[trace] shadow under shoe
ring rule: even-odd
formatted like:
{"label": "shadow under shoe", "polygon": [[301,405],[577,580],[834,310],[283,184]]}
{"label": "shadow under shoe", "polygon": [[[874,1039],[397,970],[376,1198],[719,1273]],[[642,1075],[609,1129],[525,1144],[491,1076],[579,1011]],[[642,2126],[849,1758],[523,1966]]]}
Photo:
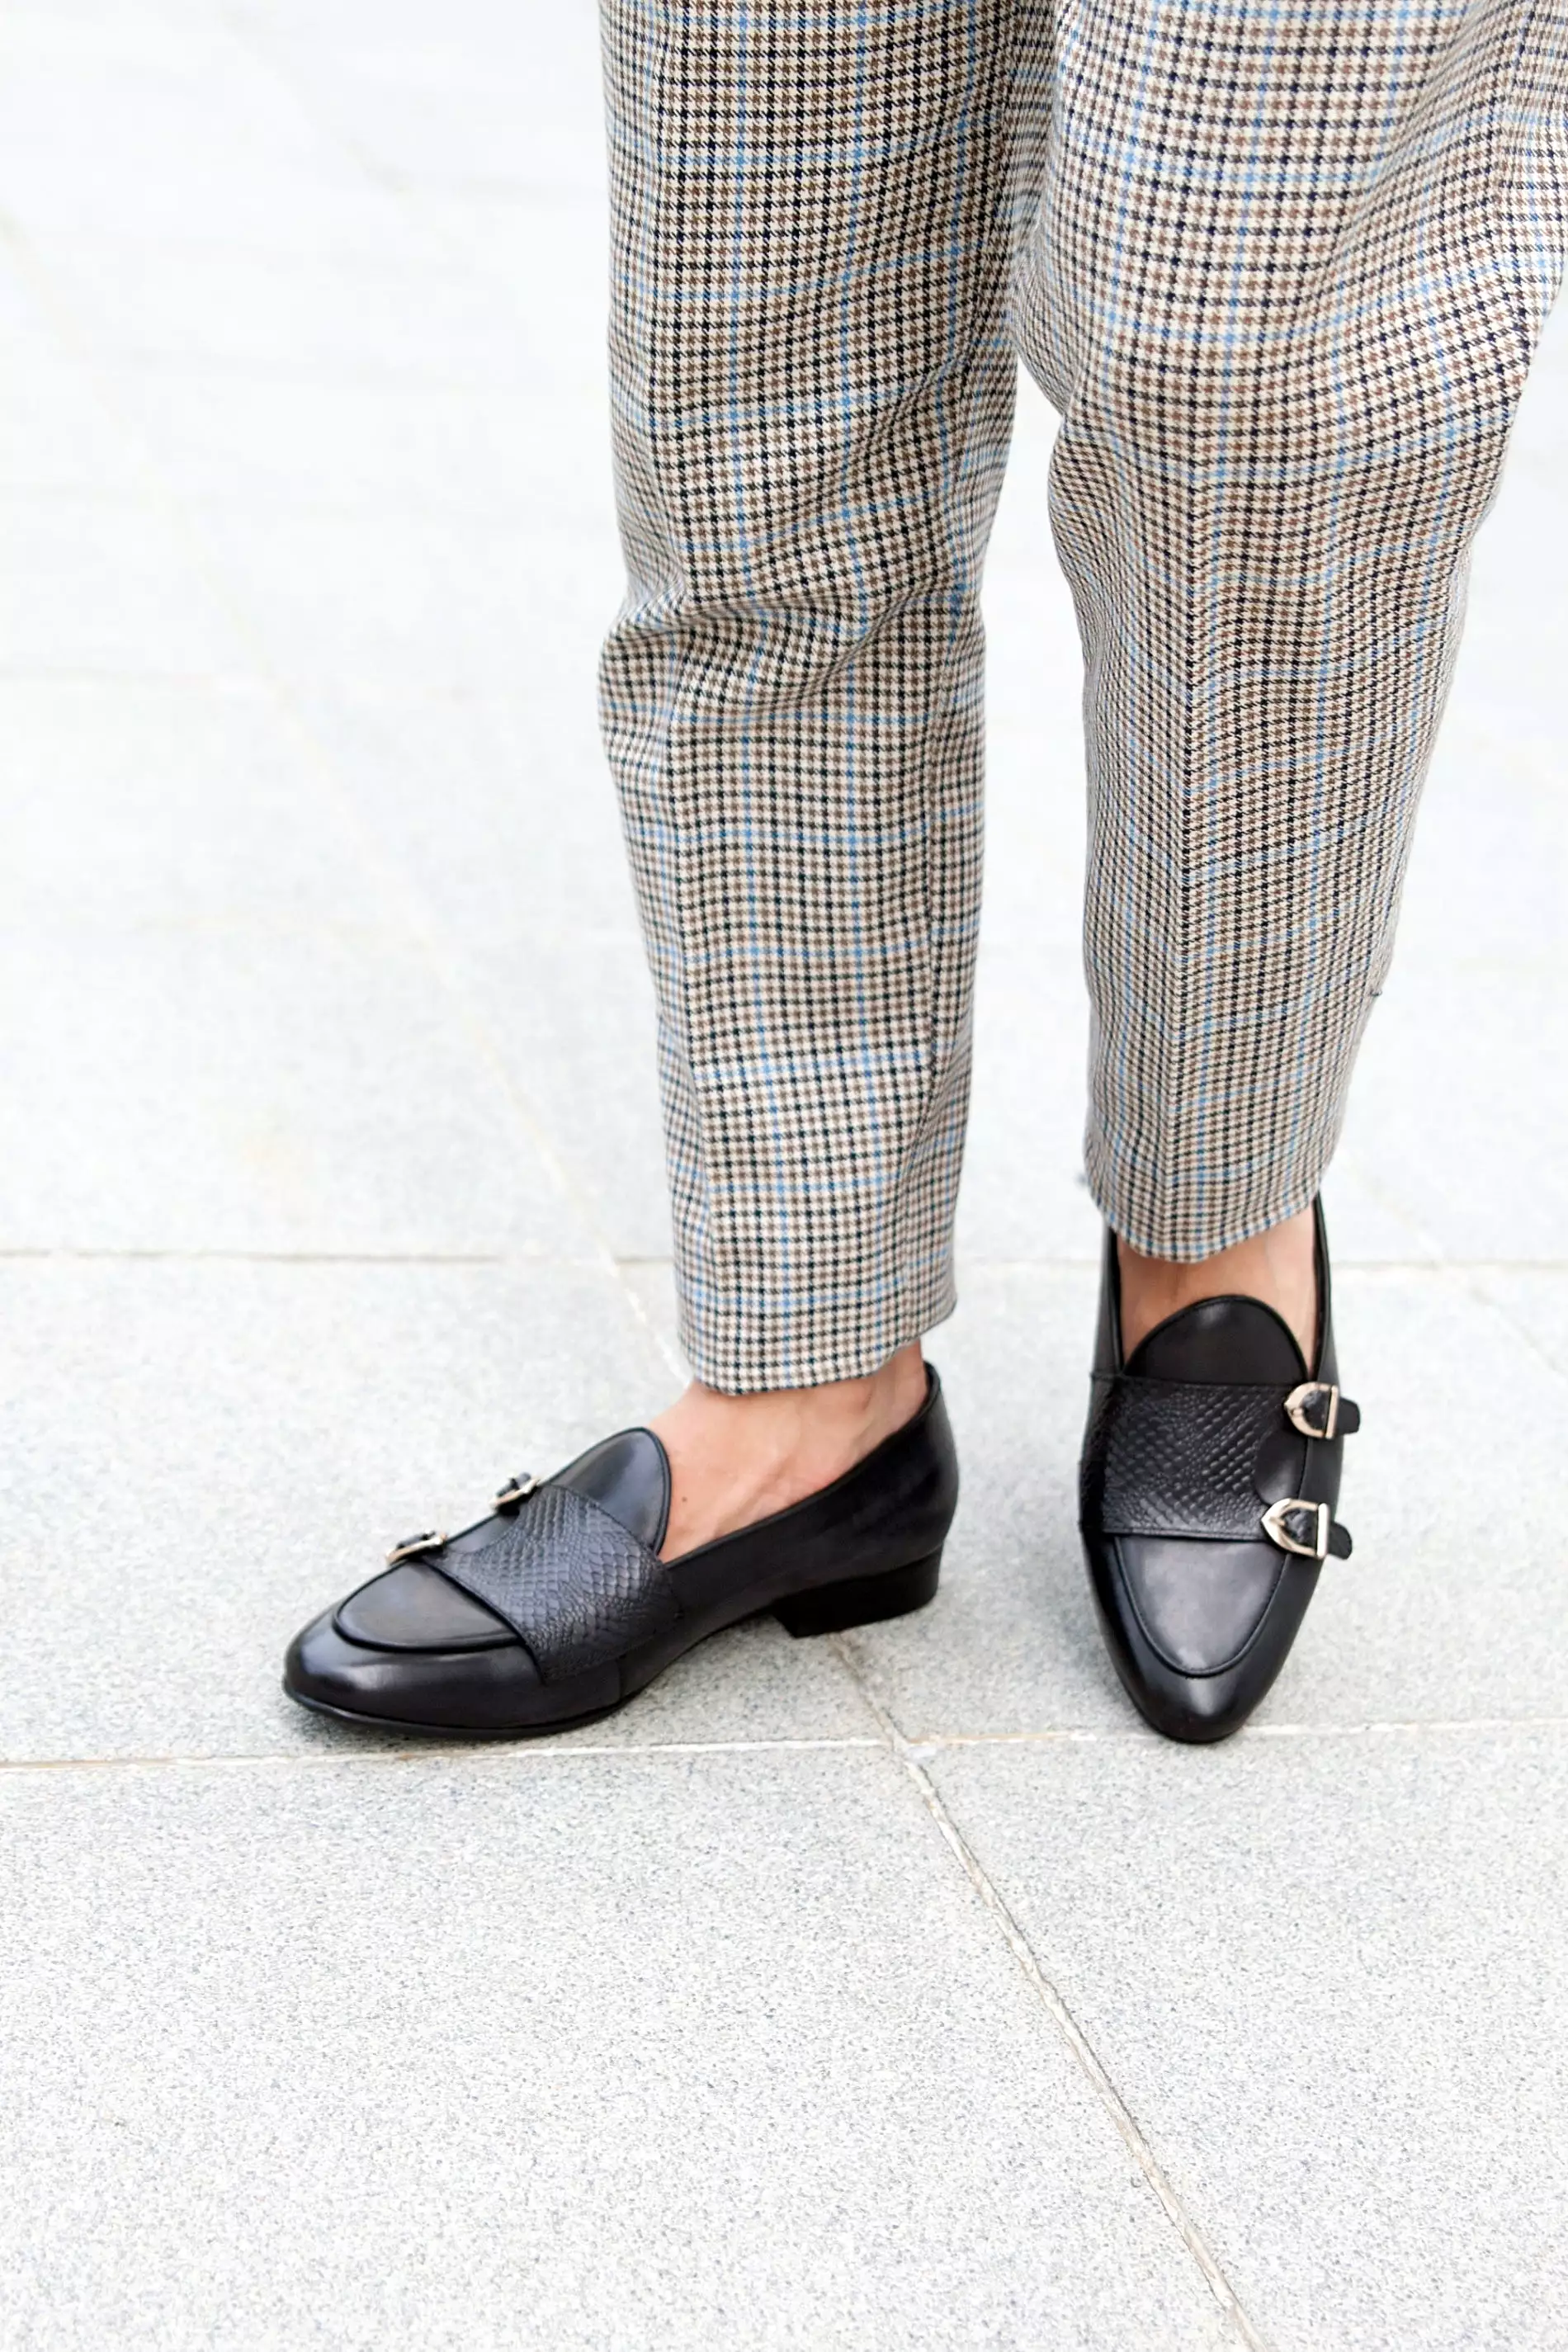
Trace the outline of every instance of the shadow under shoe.
{"label": "shadow under shoe", "polygon": [[794,1635],[822,1633],[918,1609],[935,1596],[943,1542],[957,1502],[958,1465],[939,1380],[929,1366],[927,1397],[914,1417],[837,1482],[789,1509],[667,1562],[658,1557],[668,1517],[671,1474],[664,1447],[652,1431],[634,1428],[606,1438],[548,1481],[517,1480],[502,1491],[490,1516],[458,1536],[423,1536],[397,1548],[384,1570],[305,1627],[289,1647],[283,1686],[302,1706],[345,1720],[398,1733],[512,1737],[563,1729],[611,1712],[705,1637],[752,1614],[771,1610]]}
{"label": "shadow under shoe", "polygon": [[1261,1301],[1236,1295],[1205,1300],[1181,1310],[1148,1334],[1124,1365],[1121,1356],[1119,1262],[1114,1234],[1107,1232],[1089,1414],[1080,1466],[1080,1526],[1089,1575],[1105,1638],[1123,1685],[1143,1717],[1166,1738],[1193,1744],[1220,1740],[1240,1728],[1277,1678],[1313,1595],[1325,1558],[1349,1556],[1350,1536],[1335,1523],[1344,1436],[1359,1425],[1359,1410],[1339,1394],[1325,1225],[1315,1206],[1319,1339],[1311,1370],[1284,1319]]}

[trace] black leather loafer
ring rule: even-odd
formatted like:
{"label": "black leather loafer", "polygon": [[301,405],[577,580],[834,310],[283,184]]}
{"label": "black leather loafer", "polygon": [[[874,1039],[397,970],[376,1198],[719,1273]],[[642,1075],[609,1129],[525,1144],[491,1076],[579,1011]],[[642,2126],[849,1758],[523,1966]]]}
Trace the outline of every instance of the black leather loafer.
{"label": "black leather loafer", "polygon": [[916,1415],[845,1476],[796,1506],[667,1563],[658,1557],[668,1522],[671,1473],[662,1444],[646,1428],[610,1436],[548,1480],[516,1479],[498,1496],[491,1516],[458,1536],[419,1536],[392,1552],[386,1570],[304,1629],[288,1651],[283,1688],[305,1706],[351,1721],[404,1733],[518,1737],[567,1728],[609,1714],[710,1633],[768,1610],[795,1635],[818,1634],[910,1612],[932,1599],[958,1488],[957,1460],[938,1378],[929,1367],[927,1400]]}
{"label": "black leather loafer", "polygon": [[1277,1678],[1315,1591],[1324,1559],[1350,1556],[1351,1538],[1335,1521],[1344,1436],[1359,1427],[1359,1411],[1338,1390],[1326,1233],[1317,1207],[1318,1349],[1310,1372],[1286,1322],[1263,1302],[1242,1297],[1214,1297],[1184,1308],[1151,1331],[1123,1365],[1116,1239],[1107,1231],[1090,1408],[1080,1469],[1080,1524],[1089,1579],[1110,1652],[1132,1702],[1154,1729],[1179,1742],[1215,1742],[1238,1730]]}

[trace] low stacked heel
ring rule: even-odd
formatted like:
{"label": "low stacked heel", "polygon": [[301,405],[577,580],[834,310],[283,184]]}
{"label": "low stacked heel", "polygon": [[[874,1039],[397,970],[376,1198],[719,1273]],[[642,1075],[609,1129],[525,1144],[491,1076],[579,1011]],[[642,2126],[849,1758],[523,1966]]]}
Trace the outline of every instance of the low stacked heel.
{"label": "low stacked heel", "polygon": [[942,1552],[941,1548],[927,1557],[897,1570],[849,1580],[822,1587],[776,1604],[773,1613],[792,1636],[801,1638],[825,1634],[910,1613],[929,1604],[938,1590]]}

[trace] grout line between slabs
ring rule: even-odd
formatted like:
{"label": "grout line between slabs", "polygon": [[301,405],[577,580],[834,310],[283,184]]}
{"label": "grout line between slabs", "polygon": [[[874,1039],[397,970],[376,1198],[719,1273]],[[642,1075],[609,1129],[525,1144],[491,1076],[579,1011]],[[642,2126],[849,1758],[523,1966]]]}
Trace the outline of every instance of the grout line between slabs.
{"label": "grout line between slabs", "polygon": [[[493,1267],[563,1264],[595,1264],[616,1273],[672,1270],[673,1262],[668,1255],[616,1252],[606,1248],[588,1248],[580,1256],[569,1250],[405,1250],[250,1248],[223,1246],[0,1244],[0,1262],[131,1262],[366,1265],[416,1265]],[[1449,1275],[1568,1272],[1568,1264],[1548,1261],[1447,1261],[1433,1265],[1387,1260],[1352,1263],[1351,1272]],[[1042,1258],[1013,1261],[970,1255],[965,1264],[970,1272],[1030,1271],[1080,1274],[1093,1272],[1086,1260]],[[1502,1318],[1541,1353],[1538,1340],[1508,1307],[1486,1292],[1467,1287],[1473,1302]],[[1563,1369],[1548,1355],[1542,1360],[1553,1371]]]}
{"label": "grout line between slabs", "polygon": [[[524,1270],[542,1266],[591,1265],[605,1270],[603,1254],[590,1248],[579,1255],[562,1250],[494,1250],[490,1251],[248,1248],[160,1245],[0,1245],[0,1263],[132,1263],[365,1265],[416,1265]],[[616,1268],[668,1265],[668,1260],[614,1258],[609,1262]]]}
{"label": "grout line between slabs", "polygon": [[[694,1755],[755,1755],[880,1750],[889,1743],[880,1725],[890,1720],[849,1665],[856,1689],[879,1724],[877,1734],[694,1740],[586,1741],[542,1737],[535,1740],[433,1739],[401,1744],[393,1739],[339,1750],[181,1751],[95,1756],[0,1758],[0,1777],[71,1771],[152,1771],[181,1769],[310,1770],[325,1768],[487,1761],[521,1767],[575,1758],[655,1758]],[[1234,1753],[1259,1741],[1357,1738],[1377,1736],[1484,1735],[1524,1731],[1568,1731],[1568,1717],[1537,1717],[1376,1721],[1342,1725],[1252,1725],[1227,1746]],[[1105,1727],[1022,1732],[896,1732],[900,1761],[921,1761],[942,1752],[978,1748],[1046,1749],[1062,1746],[1103,1745],[1163,1750],[1167,1744],[1141,1727]]]}
{"label": "grout line between slabs", "polygon": [[887,1744],[880,1736],[845,1736],[681,1741],[550,1743],[546,1738],[532,1741],[434,1739],[413,1745],[381,1745],[314,1752],[281,1750],[0,1759],[0,1778],[62,1772],[127,1773],[175,1769],[251,1770],[258,1768],[280,1771],[375,1768],[413,1763],[453,1763],[529,1766],[590,1758],[612,1759],[713,1755],[882,1751]]}
{"label": "grout line between slabs", "polygon": [[[84,1260],[89,1261],[147,1260],[353,1264],[419,1264],[491,1266],[548,1263],[604,1262],[605,1254],[595,1250],[583,1262],[562,1251],[415,1251],[340,1249],[301,1250],[207,1247],[0,1244],[0,1261]],[[1451,1259],[1436,1262],[1366,1259],[1340,1261],[1337,1271],[1453,1276],[1568,1272],[1568,1261]],[[1047,1257],[1007,1259],[970,1253],[964,1260],[966,1270],[1000,1273],[1027,1271],[1082,1274],[1095,1271],[1089,1260]],[[607,1252],[608,1264],[617,1270],[670,1270],[674,1262],[668,1255],[618,1252]],[[1512,1312],[1485,1292],[1472,1292],[1474,1300],[1513,1323]],[[1523,1337],[1531,1337],[1527,1326],[1519,1324]]]}
{"label": "grout line between slabs", "polygon": [[[1568,1258],[1541,1258],[1457,1257],[1414,1258],[1335,1255],[1334,1273],[1393,1274],[1436,1277],[1446,1276],[1535,1274],[1557,1275],[1568,1273]],[[1068,1255],[1039,1255],[1018,1258],[966,1248],[962,1254],[963,1272],[1011,1273],[1098,1274],[1099,1259]],[[668,1266],[674,1262],[668,1255],[621,1253],[616,1262],[632,1266]]]}
{"label": "grout line between slabs", "polygon": [[[1229,1752],[1239,1752],[1257,1742],[1353,1738],[1388,1735],[1495,1734],[1504,1730],[1568,1730],[1568,1717],[1557,1715],[1464,1718],[1373,1718],[1343,1723],[1251,1723],[1223,1745]],[[1153,1732],[1136,1726],[1120,1727],[1058,1727],[1018,1732],[954,1732],[932,1730],[900,1735],[912,1750],[932,1750],[975,1746],[1016,1747],[1090,1744],[1130,1745],[1162,1751],[1170,1744]]]}
{"label": "grout line between slabs", "polygon": [[[1345,1272],[1435,1276],[1468,1274],[1560,1274],[1568,1271],[1568,1259],[1554,1257],[1509,1258],[1442,1255],[1411,1257],[1346,1255],[1336,1248],[1332,1260],[1335,1277]],[[962,1269],[1000,1273],[1054,1272],[1097,1272],[1099,1260],[1087,1256],[1038,1255],[1022,1257],[1001,1255],[968,1249],[962,1252]]]}
{"label": "grout line between slabs", "polygon": [[863,1682],[843,1637],[834,1636],[833,1643],[882,1732],[889,1750],[909,1777],[942,1837],[996,1925],[1022,1974],[1052,2021],[1214,2297],[1226,2315],[1237,2340],[1251,2352],[1270,2352],[1268,2342],[1249,2316],[1197,2222],[1187,2210],[1143,2132],[1059,1990],[1046,1974],[1026,1936],[949,1811],[916,1749]]}
{"label": "grout line between slabs", "polygon": [[[219,1246],[0,1244],[0,1264],[239,1264],[300,1265],[395,1266],[405,1265],[523,1269],[543,1265],[590,1265],[610,1272],[623,1292],[626,1274],[670,1271],[673,1263],[668,1256],[618,1253],[593,1246],[594,1232],[590,1227],[583,1250],[406,1250],[246,1248]],[[1440,1275],[1458,1278],[1471,1302],[1498,1317],[1531,1349],[1544,1369],[1562,1378],[1565,1368],[1542,1346],[1539,1336],[1505,1304],[1463,1279],[1468,1275],[1568,1272],[1568,1265],[1546,1261],[1447,1261],[1434,1267],[1388,1261],[1364,1261],[1347,1269],[1352,1272]],[[965,1261],[968,1273],[1019,1271],[1088,1274],[1087,1262],[1065,1259],[995,1260],[972,1256]]]}

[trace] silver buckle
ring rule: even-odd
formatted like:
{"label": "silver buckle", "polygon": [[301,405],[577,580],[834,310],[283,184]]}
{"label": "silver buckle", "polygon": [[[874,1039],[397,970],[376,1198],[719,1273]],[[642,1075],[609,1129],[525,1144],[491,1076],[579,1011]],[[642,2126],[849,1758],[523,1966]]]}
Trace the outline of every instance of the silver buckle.
{"label": "silver buckle", "polygon": [[417,1556],[444,1548],[447,1540],[446,1533],[427,1531],[397,1545],[386,1553],[386,1563],[390,1566]]}
{"label": "silver buckle", "polygon": [[[1336,1383],[1311,1381],[1298,1385],[1285,1400],[1284,1410],[1292,1425],[1304,1436],[1322,1442],[1331,1442],[1337,1432],[1342,1392]],[[1326,1392],[1328,1408],[1323,1425],[1320,1427],[1309,1418],[1309,1405]]]}
{"label": "silver buckle", "polygon": [[[1313,1502],[1299,1497],[1285,1497],[1272,1504],[1262,1516],[1262,1526],[1270,1540],[1286,1552],[1320,1560],[1329,1558],[1332,1518],[1331,1507],[1326,1502]],[[1303,1543],[1289,1531],[1285,1524],[1286,1516],[1300,1512],[1315,1513],[1316,1544]]]}
{"label": "silver buckle", "polygon": [[530,1474],[520,1477],[513,1477],[494,1497],[494,1507],[499,1512],[517,1507],[539,1487],[541,1481]]}

